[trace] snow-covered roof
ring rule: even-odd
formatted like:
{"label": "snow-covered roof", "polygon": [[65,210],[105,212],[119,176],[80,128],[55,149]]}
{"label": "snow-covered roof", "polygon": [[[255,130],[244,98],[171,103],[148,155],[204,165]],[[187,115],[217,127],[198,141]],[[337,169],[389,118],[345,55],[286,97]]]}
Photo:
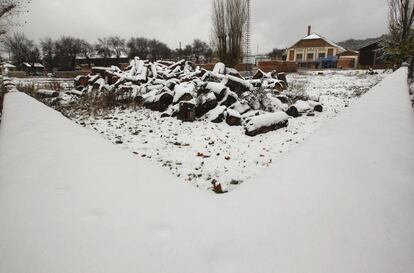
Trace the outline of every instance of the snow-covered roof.
{"label": "snow-covered roof", "polygon": [[[0,272],[14,273],[25,272],[88,272],[92,273],[133,272],[157,273],[228,272],[246,273],[297,272],[374,273],[411,272],[414,267],[413,204],[414,196],[414,118],[407,85],[408,68],[403,68],[379,84],[348,109],[326,124],[299,147],[280,159],[260,175],[247,182],[238,190],[227,195],[215,196],[199,191],[165,171],[107,142],[97,134],[80,127],[60,114],[22,93],[13,92],[6,94],[0,138]],[[388,90],[394,91],[392,100]]]}
{"label": "snow-covered roof", "polygon": [[[100,59],[104,57],[96,53],[92,53],[91,55],[90,53],[90,59]],[[80,60],[84,60],[87,58],[83,55],[79,55],[75,58],[77,59]],[[122,53],[120,57],[121,58],[128,58],[128,55],[124,53]],[[114,59],[118,57],[114,54],[112,54],[109,58]]]}
{"label": "snow-covered roof", "polygon": [[357,55],[360,53],[357,51],[350,50],[346,50],[342,52],[338,55],[348,55],[346,54],[351,55]]}
{"label": "snow-covered roof", "polygon": [[363,46],[358,49],[359,50],[364,49],[373,45],[378,44],[376,43],[381,43],[384,39],[385,38],[381,37],[379,38],[374,41],[370,42],[370,43]]}
{"label": "snow-covered roof", "polygon": [[[34,63],[34,67],[37,68],[44,68],[44,66],[42,64],[38,63]],[[28,63],[29,62],[24,62],[23,65],[29,68],[32,67],[32,64]]]}
{"label": "snow-covered roof", "polygon": [[332,46],[338,48],[340,52],[345,51],[346,51],[346,49],[334,42],[316,33],[313,33],[309,35],[300,40],[300,41],[305,40],[316,40],[321,39]]}
{"label": "snow-covered roof", "polygon": [[302,39],[305,40],[320,39],[321,39],[321,37],[315,33],[314,33]]}
{"label": "snow-covered roof", "polygon": [[6,62],[5,62],[3,63],[2,64],[3,68],[16,68],[16,66],[10,63]]}

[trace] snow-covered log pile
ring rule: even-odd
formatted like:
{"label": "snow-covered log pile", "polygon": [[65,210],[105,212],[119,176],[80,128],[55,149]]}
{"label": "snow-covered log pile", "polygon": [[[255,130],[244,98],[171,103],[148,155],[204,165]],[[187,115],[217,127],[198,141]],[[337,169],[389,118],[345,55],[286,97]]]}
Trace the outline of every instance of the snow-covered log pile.
{"label": "snow-covered log pile", "polygon": [[0,79],[1,84],[0,89],[0,121],[1,121],[3,106],[3,102],[5,93],[11,91],[16,90],[16,88],[15,84],[10,78],[5,76],[1,76],[1,81]]}
{"label": "snow-covered log pile", "polygon": [[2,92],[7,92],[16,90],[16,85],[14,81],[8,77],[3,77],[2,80]]}
{"label": "snow-covered log pile", "polygon": [[[314,111],[323,108],[316,101],[305,101],[297,102],[297,98],[282,95],[287,88],[286,76],[282,73],[266,73],[259,70],[252,79],[244,79],[237,70],[227,67],[222,63],[217,63],[212,71],[208,71],[183,60],[176,62],[161,61],[153,62],[134,58],[124,72],[115,66],[109,68],[101,67],[94,67],[90,76],[80,76],[75,79],[75,88],[82,94],[93,94],[93,98],[110,94],[111,99],[115,100],[115,104],[138,103],[151,110],[162,112],[162,117],[175,117],[183,121],[190,122],[203,118],[217,123],[226,121],[230,126],[237,126],[244,125],[249,133],[246,117],[271,113],[276,113],[280,116],[286,116],[284,112],[293,117],[309,112],[312,116]],[[267,132],[271,128],[276,129],[280,127],[273,124],[266,124],[265,128],[257,128],[254,132]],[[250,124],[257,119],[249,119]],[[287,117],[283,124],[288,122]]]}

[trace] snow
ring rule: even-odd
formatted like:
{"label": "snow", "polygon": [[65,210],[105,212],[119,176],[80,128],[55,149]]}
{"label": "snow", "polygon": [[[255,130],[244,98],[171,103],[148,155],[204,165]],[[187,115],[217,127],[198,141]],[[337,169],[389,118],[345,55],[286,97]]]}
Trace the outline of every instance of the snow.
{"label": "snow", "polygon": [[200,103],[202,104],[212,101],[216,100],[216,95],[215,97],[214,93],[209,93],[202,95],[200,98]]}
{"label": "snow", "polygon": [[33,66],[37,68],[44,68],[44,66],[42,64],[38,63],[31,64],[31,63],[24,62],[23,65],[29,68],[31,68]]}
{"label": "snow", "polygon": [[225,106],[217,106],[217,107],[207,113],[207,115],[206,119],[209,121],[213,121],[217,119],[220,115],[224,113],[224,111],[228,108]]}
{"label": "snow", "polygon": [[19,87],[32,87],[36,89],[53,89],[57,87],[60,89],[73,89],[74,87],[74,79],[57,78],[35,77],[29,77],[27,78],[13,78],[13,82]]}
{"label": "snow", "polygon": [[178,102],[185,94],[188,94],[193,95],[195,90],[195,88],[193,84],[191,83],[182,83],[180,84],[175,86],[174,93],[174,97],[173,102],[174,104]]}
{"label": "snow", "polygon": [[311,110],[311,107],[308,102],[300,100],[298,101],[293,105],[298,109],[299,113],[303,113],[308,111]]}
{"label": "snow", "polygon": [[406,68],[402,68],[324,126],[299,147],[275,162],[267,171],[248,182],[239,189],[225,195],[208,195],[185,184],[162,170],[129,153],[109,144],[94,134],[77,126],[59,114],[21,93],[6,94],[3,122],[0,126],[0,272],[17,273],[59,272],[63,273],[82,272],[97,273],[124,272],[169,272],[248,273],[252,272],[367,273],[411,272],[414,267],[414,182],[414,115],[409,100]]}
{"label": "snow", "polygon": [[229,108],[234,110],[241,114],[243,114],[249,111],[250,109],[250,108],[247,104],[243,104],[239,101],[235,103]]}
{"label": "snow", "polygon": [[227,90],[228,88],[224,85],[220,83],[210,82],[208,82],[206,88],[208,90],[210,90],[216,94],[220,94],[223,90]]}
{"label": "snow", "polygon": [[[95,116],[64,113],[80,124],[100,134],[106,139],[158,166],[165,168],[180,179],[184,183],[190,183],[202,190],[211,191],[213,180],[217,180],[231,192],[253,177],[261,173],[278,159],[297,147],[325,123],[357,100],[359,95],[368,90],[388,74],[368,75],[363,71],[328,71],[322,76],[313,71],[308,73],[294,74],[288,74],[288,80],[290,85],[288,93],[292,93],[309,96],[320,101],[324,108],[323,113],[315,113],[314,117],[305,116],[289,120],[289,127],[252,138],[245,135],[244,127],[231,127],[226,124],[212,124],[210,120],[214,120],[224,111],[218,107],[209,112],[207,116],[193,123],[184,123],[174,118],[161,118],[161,114],[144,109],[124,109],[120,108]],[[282,109],[278,106],[279,100],[275,100],[267,107],[272,107],[275,112],[286,109],[287,105],[282,104]],[[267,112],[261,111],[251,111],[242,115],[244,119]],[[237,103],[229,107],[243,114],[246,108]],[[207,154],[209,158],[197,157],[198,153]],[[153,92],[149,98],[156,99],[157,92]],[[170,108],[166,113],[172,114],[174,108]],[[228,91],[233,96],[237,95]]]}
{"label": "snow", "polygon": [[226,67],[224,63],[219,62],[217,63],[216,63],[212,72],[215,74],[224,74],[226,71]]}
{"label": "snow", "polygon": [[5,68],[16,68],[16,66],[10,63],[4,63],[1,65]]}
{"label": "snow", "polygon": [[311,34],[308,36],[303,39],[305,40],[320,39],[321,39],[321,36],[320,36],[315,33],[314,33],[312,34]]}
{"label": "snow", "polygon": [[285,111],[289,108],[287,104],[283,104],[279,99],[274,97],[273,95],[269,94],[267,96],[267,101],[266,106],[269,110],[278,111]]}
{"label": "snow", "polygon": [[229,108],[228,110],[227,108],[227,112],[228,116],[236,117],[237,118],[241,118],[241,117],[240,113],[236,111]]}

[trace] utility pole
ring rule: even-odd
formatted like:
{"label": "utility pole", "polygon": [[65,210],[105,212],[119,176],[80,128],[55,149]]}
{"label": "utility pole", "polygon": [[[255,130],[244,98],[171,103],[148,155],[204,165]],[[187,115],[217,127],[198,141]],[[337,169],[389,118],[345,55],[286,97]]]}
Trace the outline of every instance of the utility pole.
{"label": "utility pole", "polygon": [[249,0],[247,0],[247,20],[246,24],[245,43],[245,61],[244,61],[248,67],[247,71],[248,70],[252,75],[252,67],[250,64],[252,63],[251,58],[251,32],[250,34],[251,28],[251,1]]}

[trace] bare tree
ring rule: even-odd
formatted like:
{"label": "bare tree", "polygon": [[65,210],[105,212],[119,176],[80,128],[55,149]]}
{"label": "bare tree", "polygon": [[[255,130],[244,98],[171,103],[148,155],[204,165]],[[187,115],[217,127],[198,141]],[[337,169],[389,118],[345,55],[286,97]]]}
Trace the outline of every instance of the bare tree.
{"label": "bare tree", "polygon": [[158,40],[154,39],[151,40],[143,37],[138,38],[132,38],[127,42],[128,54],[129,58],[138,57],[142,59],[149,59],[154,61],[161,59],[167,59],[171,57],[171,49],[164,43]]}
{"label": "bare tree", "polygon": [[10,53],[13,63],[17,66],[21,68],[23,67],[23,63],[26,62],[31,63],[33,67],[35,62],[39,61],[40,57],[40,52],[38,48],[33,41],[29,39],[22,33],[15,33],[11,36],[7,36],[3,44],[4,49]]}
{"label": "bare tree", "polygon": [[120,62],[120,58],[123,53],[125,53],[126,49],[126,43],[125,39],[121,39],[120,37],[116,36],[112,37],[111,36],[108,40],[108,43],[112,51],[115,55],[117,59],[118,65]]}
{"label": "bare tree", "polygon": [[222,61],[226,63],[227,59],[227,36],[226,17],[225,0],[214,0],[213,4],[212,25],[213,23],[212,30],[212,43],[216,48],[218,56]]}
{"label": "bare tree", "polygon": [[219,58],[227,65],[233,67],[241,61],[243,54],[242,44],[243,42],[243,38],[248,16],[248,8],[246,0],[214,0],[213,5],[212,25],[213,43],[216,47]]}
{"label": "bare tree", "polygon": [[91,62],[91,56],[95,51],[94,47],[88,42],[85,40],[80,40],[80,54],[85,58],[86,58],[88,65],[89,69],[93,68],[92,67]]}
{"label": "bare tree", "polygon": [[30,0],[1,0],[0,3],[0,37],[4,36],[6,34],[10,27],[14,25],[14,20],[16,16],[23,12],[28,11],[24,10],[24,9],[27,4],[31,2]]}
{"label": "bare tree", "polygon": [[200,56],[202,56],[205,58],[210,58],[212,54],[212,50],[211,49],[207,43],[202,41],[199,39],[195,39],[193,42],[192,46],[192,50],[195,57],[197,64],[200,60]]}
{"label": "bare tree", "polygon": [[99,37],[98,42],[95,46],[95,48],[98,54],[104,58],[104,61],[106,65],[107,63],[107,59],[111,57],[113,53],[113,51],[110,43],[108,38],[100,38]]}
{"label": "bare tree", "polygon": [[128,52],[128,57],[132,59],[132,58],[137,57],[144,59],[148,58],[149,52],[148,46],[149,42],[150,41],[146,38],[141,37],[139,38],[131,38],[129,39],[127,44]]}
{"label": "bare tree", "polygon": [[53,38],[47,37],[49,38],[45,38],[40,41],[40,47],[42,52],[43,60],[44,65],[47,71],[50,72],[55,68],[56,64],[56,51],[55,42],[51,39]]}
{"label": "bare tree", "polygon": [[400,63],[406,61],[411,57],[412,58],[414,54],[414,37],[413,33],[412,28],[414,21],[414,0],[389,0],[389,34],[385,42],[385,48],[386,54],[390,56],[396,62]]}
{"label": "bare tree", "polygon": [[156,39],[151,39],[153,40],[149,40],[148,44],[149,54],[149,59],[153,61],[159,60],[162,59],[166,59],[170,58],[171,54],[171,49],[164,43]]}
{"label": "bare tree", "polygon": [[55,44],[57,65],[60,70],[67,71],[76,70],[76,60],[77,56],[81,53],[81,40],[79,39],[67,36],[64,36],[57,40]]}

